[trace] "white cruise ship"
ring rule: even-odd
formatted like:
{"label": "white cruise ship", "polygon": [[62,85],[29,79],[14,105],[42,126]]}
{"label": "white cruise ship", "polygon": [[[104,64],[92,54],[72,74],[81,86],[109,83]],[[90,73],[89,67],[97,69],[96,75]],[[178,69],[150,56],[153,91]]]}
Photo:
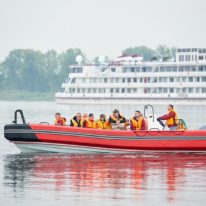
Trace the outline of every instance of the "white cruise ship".
{"label": "white cruise ship", "polygon": [[62,84],[63,92],[59,92],[55,95],[57,103],[76,104],[142,104],[146,103],[159,104],[171,103],[180,104],[206,104],[206,49],[196,48],[185,48],[176,50],[176,58],[172,60],[165,58],[159,60],[153,57],[151,61],[144,61],[141,55],[128,56],[124,55],[119,57],[109,64],[104,63],[103,58],[101,58],[101,64],[86,64],[84,66],[81,62],[81,56],[77,56],[77,65],[69,67],[69,74],[66,82]]}

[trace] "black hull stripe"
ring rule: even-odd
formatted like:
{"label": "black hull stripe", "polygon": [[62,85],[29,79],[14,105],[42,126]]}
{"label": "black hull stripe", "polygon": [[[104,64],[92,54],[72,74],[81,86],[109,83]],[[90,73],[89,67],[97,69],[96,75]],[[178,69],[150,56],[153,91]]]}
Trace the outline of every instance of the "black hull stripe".
{"label": "black hull stripe", "polygon": [[206,136],[181,136],[179,135],[183,133],[181,131],[178,136],[178,132],[177,131],[176,136],[152,136],[144,136],[148,134],[147,132],[143,132],[141,133],[145,135],[139,136],[138,135],[134,136],[112,136],[93,134],[80,133],[72,132],[52,131],[48,130],[39,130],[21,129],[6,129],[5,132],[5,134],[42,134],[57,135],[70,136],[83,137],[103,139],[120,140],[151,140],[149,141],[154,140],[206,140]]}

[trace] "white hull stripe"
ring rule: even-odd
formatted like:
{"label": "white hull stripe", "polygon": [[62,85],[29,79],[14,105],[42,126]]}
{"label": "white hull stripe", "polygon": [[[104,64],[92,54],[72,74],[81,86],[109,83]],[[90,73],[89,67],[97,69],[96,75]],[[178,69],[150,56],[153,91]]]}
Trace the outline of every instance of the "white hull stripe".
{"label": "white hull stripe", "polygon": [[35,142],[25,142],[20,141],[15,143],[23,152],[28,151],[26,152],[31,152],[33,151],[38,152],[42,151],[43,152],[49,152],[68,153],[118,153],[129,153],[148,152],[206,152],[203,150],[163,150],[165,149],[159,150],[155,150],[143,149],[145,148],[135,150],[129,149],[122,149],[110,148],[100,147],[82,146],[70,144],[69,145],[53,143]]}
{"label": "white hull stripe", "polygon": [[[6,129],[5,132],[5,134],[45,134],[54,135],[73,136],[82,137],[95,138],[102,139],[129,140],[154,140],[206,140],[206,136],[179,136],[185,131],[178,131],[172,132],[174,131],[167,131],[169,132],[165,134],[165,136],[145,136],[147,135],[151,135],[151,132],[149,131],[141,131],[139,136],[135,133],[139,133],[137,132],[135,132],[133,133],[137,135],[135,136],[112,136],[95,134],[81,133],[71,132],[55,131],[45,130],[41,130],[21,129]],[[175,136],[166,136],[168,134],[172,134],[170,133],[177,135]],[[159,132],[160,131],[157,131],[157,135]]]}

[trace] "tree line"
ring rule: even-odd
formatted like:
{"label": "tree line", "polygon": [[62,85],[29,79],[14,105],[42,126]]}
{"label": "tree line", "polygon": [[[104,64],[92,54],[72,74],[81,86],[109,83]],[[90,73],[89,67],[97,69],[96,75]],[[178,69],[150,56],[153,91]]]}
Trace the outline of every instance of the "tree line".
{"label": "tree line", "polygon": [[[70,65],[76,64],[76,56],[79,55],[83,56],[83,61],[86,62],[87,60],[85,53],[81,49],[77,48],[71,48],[66,51],[59,54],[54,50],[50,50],[44,53],[30,49],[18,49],[12,50],[2,63],[0,65],[0,90],[16,90],[32,92],[54,92],[59,90],[62,82],[64,82],[67,77],[69,70]],[[164,45],[160,45],[154,50],[145,46],[131,47],[127,48],[122,51],[122,54],[142,54],[145,60],[149,60],[153,56],[161,57],[166,56],[173,58],[176,48],[169,48]],[[93,61],[97,63],[98,59],[96,56]],[[108,56],[105,60],[109,61]]]}

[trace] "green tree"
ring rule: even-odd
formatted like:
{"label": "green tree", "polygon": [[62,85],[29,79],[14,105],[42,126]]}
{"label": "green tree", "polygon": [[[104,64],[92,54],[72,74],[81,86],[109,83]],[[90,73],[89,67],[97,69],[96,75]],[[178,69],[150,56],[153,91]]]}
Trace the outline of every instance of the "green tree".
{"label": "green tree", "polygon": [[145,61],[151,60],[149,59],[153,56],[156,56],[157,54],[158,53],[154,50],[145,46],[138,46],[136,47],[131,47],[127,48],[122,51],[122,54],[132,55],[137,54],[141,54],[143,57]]}
{"label": "green tree", "polygon": [[65,79],[68,74],[69,70],[69,66],[76,64],[77,64],[76,60],[76,56],[79,55],[81,55],[83,58],[83,64],[86,60],[86,56],[80,49],[76,48],[74,49],[69,49],[65,52],[62,53],[59,58],[60,63],[60,67],[61,69],[59,75],[61,81]]}
{"label": "green tree", "polygon": [[158,45],[156,49],[157,52],[160,57],[166,57],[175,58],[175,53],[177,48],[176,47],[172,47],[170,48],[165,45]]}

